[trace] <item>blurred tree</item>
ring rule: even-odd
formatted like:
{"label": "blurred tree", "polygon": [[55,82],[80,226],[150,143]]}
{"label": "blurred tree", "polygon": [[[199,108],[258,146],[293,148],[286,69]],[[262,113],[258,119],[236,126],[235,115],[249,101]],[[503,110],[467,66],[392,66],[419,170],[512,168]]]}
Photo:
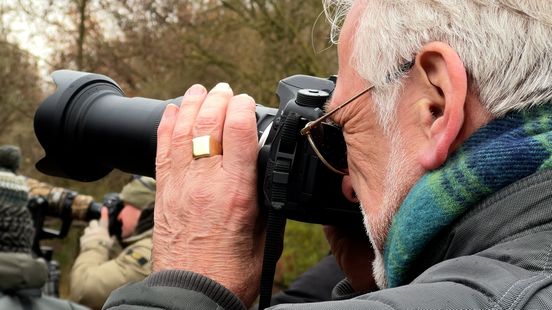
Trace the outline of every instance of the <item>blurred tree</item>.
{"label": "blurred tree", "polygon": [[16,6],[1,2],[0,5],[0,86],[1,90],[0,95],[0,144],[11,143],[16,144],[13,137],[20,132],[26,132],[22,135],[26,137],[25,141],[26,145],[33,138],[32,125],[33,114],[36,103],[42,95],[40,86],[37,66],[31,54],[20,48],[18,44],[12,41],[8,40],[11,30],[8,17],[13,16],[16,12]]}
{"label": "blurred tree", "polygon": [[[193,83],[200,82],[209,87],[220,81],[228,81],[236,92],[247,92],[260,102],[271,105],[277,104],[274,92],[277,81],[284,77],[297,73],[322,76],[327,76],[336,72],[335,48],[328,48],[328,28],[316,23],[322,10],[320,0],[224,0],[220,1],[134,0],[117,0],[103,1],[100,9],[91,9],[97,6],[92,0],[88,0],[91,12],[85,22],[85,42],[64,49],[56,61],[56,67],[75,67],[74,59],[79,59],[79,45],[84,47],[82,66],[84,70],[103,73],[115,79],[129,95],[150,96],[164,99],[179,96]],[[75,22],[81,20],[75,16]],[[74,33],[74,37],[83,37]]]}
{"label": "blurred tree", "polygon": [[200,82],[210,87],[219,81],[228,81],[236,92],[247,92],[260,102],[272,105],[278,103],[273,95],[278,79],[294,74],[303,74],[327,76],[336,72],[336,51],[328,42],[328,28],[321,21],[322,4],[320,0],[186,0],[60,0],[34,5],[32,0],[18,0],[29,17],[43,24],[44,34],[56,49],[49,62],[53,68],[69,68],[106,74],[115,79],[129,95],[149,96],[163,98],[180,96],[192,83]]}
{"label": "blurred tree", "polygon": [[0,93],[0,137],[5,137],[11,134],[15,125],[19,122],[24,122],[32,119],[35,103],[41,97],[41,92],[37,67],[31,55],[26,51],[22,49],[15,43],[7,40],[10,33],[10,29],[4,16],[14,13],[15,8],[5,3],[0,3],[0,89],[3,89]]}
{"label": "blurred tree", "polygon": [[18,122],[32,120],[35,104],[42,94],[38,83],[39,79],[36,66],[27,52],[19,48],[16,44],[8,42],[5,36],[0,35],[0,90],[0,111],[0,136],[5,136],[10,134],[14,126]]}

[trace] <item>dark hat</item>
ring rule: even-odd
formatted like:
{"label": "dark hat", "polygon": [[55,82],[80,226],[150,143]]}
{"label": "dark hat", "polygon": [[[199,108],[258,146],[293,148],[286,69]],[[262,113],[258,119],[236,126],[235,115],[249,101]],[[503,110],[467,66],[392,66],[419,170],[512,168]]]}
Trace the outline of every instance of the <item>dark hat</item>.
{"label": "dark hat", "polygon": [[0,252],[17,252],[30,253],[34,236],[34,227],[31,215],[27,207],[28,197],[28,189],[24,177],[15,175],[14,173],[4,170],[0,170]]}
{"label": "dark hat", "polygon": [[2,145],[0,148],[0,169],[7,170],[16,173],[19,168],[21,159],[21,152],[19,147],[12,145]]}

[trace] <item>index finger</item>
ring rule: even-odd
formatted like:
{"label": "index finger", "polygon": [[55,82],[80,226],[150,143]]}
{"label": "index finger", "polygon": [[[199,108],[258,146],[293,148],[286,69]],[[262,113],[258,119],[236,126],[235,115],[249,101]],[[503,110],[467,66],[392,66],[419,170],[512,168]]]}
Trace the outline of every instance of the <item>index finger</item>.
{"label": "index finger", "polygon": [[156,161],[156,178],[157,176],[157,171],[162,170],[166,166],[170,166],[170,161],[169,156],[171,148],[170,149],[170,144],[172,137],[172,133],[176,122],[177,114],[179,110],[177,106],[173,104],[169,104],[166,108],[160,121],[157,131],[157,138]]}
{"label": "index finger", "polygon": [[101,214],[100,218],[99,225],[105,227],[106,229],[109,225],[109,212],[107,208],[106,207],[102,207],[101,210]]}

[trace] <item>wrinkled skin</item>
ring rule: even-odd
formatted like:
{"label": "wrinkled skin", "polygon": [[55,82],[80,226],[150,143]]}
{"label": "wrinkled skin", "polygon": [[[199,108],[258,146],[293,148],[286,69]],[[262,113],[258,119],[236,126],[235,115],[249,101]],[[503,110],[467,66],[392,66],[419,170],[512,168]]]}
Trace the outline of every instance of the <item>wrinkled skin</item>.
{"label": "wrinkled skin", "polygon": [[[255,104],[252,98],[246,95],[234,96],[228,84],[220,83],[208,93],[202,85],[193,85],[184,96],[180,108],[172,104],[166,108],[158,130],[158,144],[156,168],[157,191],[156,196],[153,259],[153,271],[168,269],[188,270],[205,275],[225,286],[247,304],[251,304],[257,295],[257,289],[250,283],[259,283],[264,236],[262,226],[258,222],[256,183],[257,134],[255,116]],[[210,135],[222,144],[224,154],[195,160],[192,157],[192,137]]]}

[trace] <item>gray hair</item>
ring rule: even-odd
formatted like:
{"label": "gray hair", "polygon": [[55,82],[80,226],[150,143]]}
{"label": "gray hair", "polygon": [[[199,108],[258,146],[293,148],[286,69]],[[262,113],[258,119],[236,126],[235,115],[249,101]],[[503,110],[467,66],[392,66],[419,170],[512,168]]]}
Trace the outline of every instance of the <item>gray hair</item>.
{"label": "gray hair", "polygon": [[[487,110],[495,117],[500,117],[510,111],[523,109],[552,100],[552,1],[547,0],[372,0],[361,15],[356,33],[351,64],[362,78],[376,86],[372,96],[379,113],[379,119],[384,128],[392,122],[395,111],[395,104],[404,78],[392,79],[405,63],[412,61],[423,45],[432,41],[442,41],[454,48],[462,60],[467,71],[469,90],[477,96]],[[324,0],[326,13],[332,25],[332,41],[336,41],[340,24],[355,0]]]}

